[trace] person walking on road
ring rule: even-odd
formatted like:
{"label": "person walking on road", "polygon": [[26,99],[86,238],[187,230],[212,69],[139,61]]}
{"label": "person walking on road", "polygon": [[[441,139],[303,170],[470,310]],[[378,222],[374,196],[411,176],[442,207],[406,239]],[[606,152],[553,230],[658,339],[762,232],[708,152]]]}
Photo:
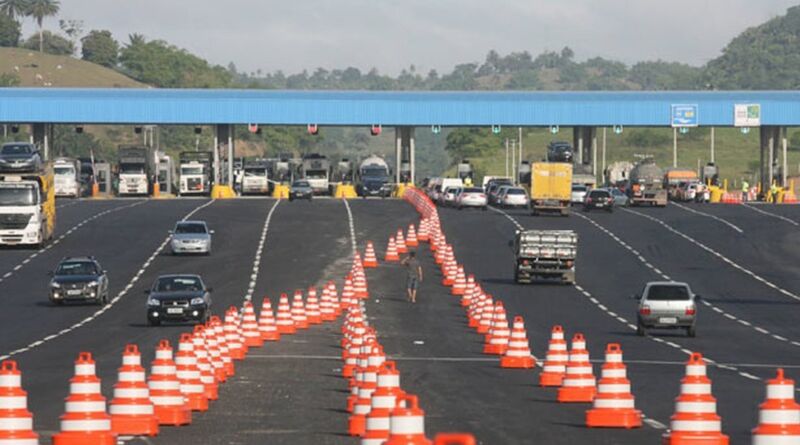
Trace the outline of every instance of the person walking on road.
{"label": "person walking on road", "polygon": [[407,299],[412,303],[416,303],[417,292],[419,285],[423,278],[423,274],[421,266],[416,256],[416,252],[410,251],[407,257],[403,259],[402,264],[406,266],[407,272]]}

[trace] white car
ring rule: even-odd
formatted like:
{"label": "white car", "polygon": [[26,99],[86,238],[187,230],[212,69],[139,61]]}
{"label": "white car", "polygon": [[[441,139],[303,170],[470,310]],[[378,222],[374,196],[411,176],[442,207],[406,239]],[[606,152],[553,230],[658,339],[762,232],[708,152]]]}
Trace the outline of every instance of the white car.
{"label": "white car", "polygon": [[448,206],[454,206],[458,195],[463,187],[446,187],[443,192],[439,196],[439,205],[447,207]]}
{"label": "white car", "polygon": [[583,204],[584,201],[589,189],[587,186],[580,184],[573,184],[571,191],[571,201],[570,199],[571,204]]}
{"label": "white car", "polygon": [[498,204],[502,207],[527,207],[529,204],[529,200],[527,194],[523,188],[519,187],[503,187],[498,198]]}
{"label": "white car", "polygon": [[170,245],[173,255],[196,253],[210,255],[212,247],[212,236],[214,231],[209,229],[207,225],[204,221],[179,221],[170,233],[171,236]]}
{"label": "white car", "polygon": [[467,187],[469,188],[464,188],[458,196],[456,202],[456,207],[460,210],[466,207],[479,208],[486,211],[488,202],[487,196],[482,188],[476,187]]}

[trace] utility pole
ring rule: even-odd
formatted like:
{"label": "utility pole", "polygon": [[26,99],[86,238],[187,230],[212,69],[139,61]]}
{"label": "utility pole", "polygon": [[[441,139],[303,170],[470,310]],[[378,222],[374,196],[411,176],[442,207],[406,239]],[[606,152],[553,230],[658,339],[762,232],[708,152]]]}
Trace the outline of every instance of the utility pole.
{"label": "utility pole", "polygon": [[602,133],[602,163],[601,165],[602,169],[602,173],[605,179],[606,166],[606,162],[607,134],[606,136],[607,128],[603,126]]}
{"label": "utility pole", "polygon": [[505,147],[506,151],[505,156],[505,176],[509,177],[509,140],[507,137],[505,140]]}
{"label": "utility pole", "polygon": [[511,169],[512,183],[516,185],[516,172],[515,174],[516,168],[516,141],[512,139],[511,144]]}
{"label": "utility pole", "polygon": [[522,132],[522,128],[518,126],[518,131],[519,151],[519,162],[521,165],[523,158],[523,151]]}
{"label": "utility pole", "polygon": [[715,127],[711,127],[710,132],[710,161],[711,163],[715,163]]}
{"label": "utility pole", "polygon": [[677,139],[678,131],[677,127],[673,127],[673,167],[677,169]]}

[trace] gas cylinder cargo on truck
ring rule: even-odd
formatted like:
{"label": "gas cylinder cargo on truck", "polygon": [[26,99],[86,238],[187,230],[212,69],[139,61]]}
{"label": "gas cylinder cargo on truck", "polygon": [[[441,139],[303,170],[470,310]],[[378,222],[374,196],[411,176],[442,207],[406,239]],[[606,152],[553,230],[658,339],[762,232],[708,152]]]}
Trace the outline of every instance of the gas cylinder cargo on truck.
{"label": "gas cylinder cargo on truck", "polygon": [[526,230],[516,232],[515,239],[511,242],[515,255],[515,264],[514,277],[516,283],[532,283],[536,281],[546,281],[567,284],[575,284],[575,261],[577,257],[577,249],[578,237],[576,232],[569,230]]}
{"label": "gas cylinder cargo on truck", "polygon": [[45,162],[39,165],[35,171],[25,172],[0,172],[0,245],[8,246],[25,245],[39,247],[44,245],[53,238],[55,227],[55,190],[53,165]]}
{"label": "gas cylinder cargo on truck", "polygon": [[663,188],[664,173],[662,169],[656,165],[655,161],[651,158],[646,158],[637,163],[631,171],[629,177],[629,181],[626,189],[626,193],[629,197],[631,206],[637,206],[646,205],[664,207],[667,205],[668,198],[667,191]]}
{"label": "gas cylinder cargo on truck", "polygon": [[533,215],[546,212],[558,213],[562,216],[569,216],[573,177],[573,164],[564,162],[533,162],[531,166],[530,200]]}

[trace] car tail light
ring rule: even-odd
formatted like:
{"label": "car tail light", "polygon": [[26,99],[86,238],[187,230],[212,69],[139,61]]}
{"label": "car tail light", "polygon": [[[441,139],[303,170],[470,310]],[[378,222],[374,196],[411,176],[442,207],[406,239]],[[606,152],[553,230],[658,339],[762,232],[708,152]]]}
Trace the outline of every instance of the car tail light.
{"label": "car tail light", "polygon": [[592,202],[592,198],[588,198],[586,199],[587,203],[591,203]]}
{"label": "car tail light", "polygon": [[523,260],[523,265],[527,266],[528,264],[529,266],[529,260]]}
{"label": "car tail light", "polygon": [[642,306],[644,307],[640,308],[639,313],[642,315],[649,315],[651,314],[651,310],[649,306]]}
{"label": "car tail light", "polygon": [[695,315],[696,313],[696,308],[693,306],[688,306],[685,311],[685,315]]}

